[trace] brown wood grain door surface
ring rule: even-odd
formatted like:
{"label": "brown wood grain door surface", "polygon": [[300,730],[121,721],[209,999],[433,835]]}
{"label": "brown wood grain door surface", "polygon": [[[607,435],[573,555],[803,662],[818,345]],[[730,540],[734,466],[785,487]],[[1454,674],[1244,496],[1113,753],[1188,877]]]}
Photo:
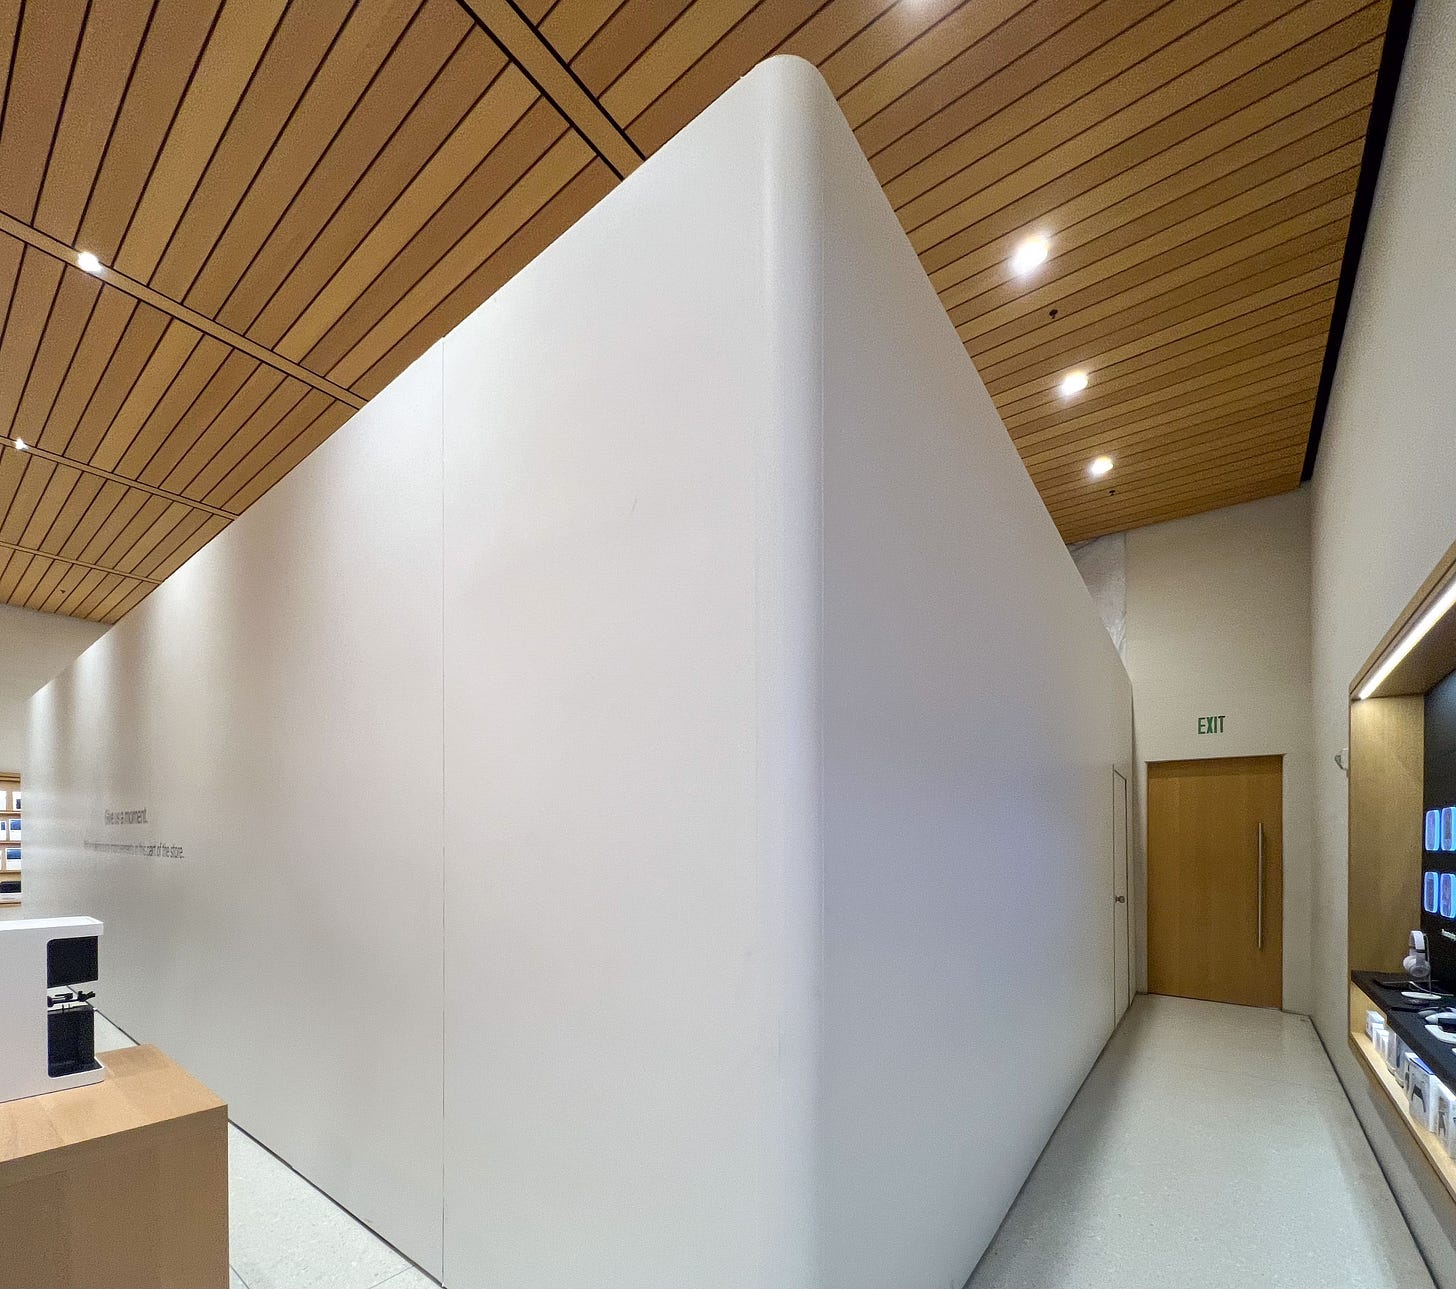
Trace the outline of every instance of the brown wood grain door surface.
{"label": "brown wood grain door surface", "polygon": [[1148,980],[1150,992],[1257,1006],[1282,1006],[1282,758],[1275,756],[1152,763],[1148,767],[1148,913]]}

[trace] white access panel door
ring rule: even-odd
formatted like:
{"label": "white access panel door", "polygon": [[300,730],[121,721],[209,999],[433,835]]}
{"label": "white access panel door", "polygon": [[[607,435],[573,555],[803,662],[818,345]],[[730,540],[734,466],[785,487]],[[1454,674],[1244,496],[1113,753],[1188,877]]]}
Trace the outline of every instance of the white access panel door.
{"label": "white access panel door", "polygon": [[1132,977],[1133,963],[1129,895],[1128,815],[1128,782],[1122,774],[1113,770],[1113,808],[1114,972],[1114,1025],[1120,1020],[1130,1004],[1133,991]]}

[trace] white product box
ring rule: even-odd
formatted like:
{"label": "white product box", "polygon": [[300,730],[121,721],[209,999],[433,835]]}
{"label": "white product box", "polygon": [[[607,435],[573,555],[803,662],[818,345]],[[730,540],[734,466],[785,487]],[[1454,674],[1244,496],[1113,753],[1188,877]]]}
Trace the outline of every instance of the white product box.
{"label": "white product box", "polygon": [[1452,1155],[1453,1113],[1456,1113],[1456,1099],[1451,1090],[1441,1080],[1432,1077],[1432,1099],[1434,1106],[1435,1126],[1433,1130],[1439,1138],[1448,1156]]}
{"label": "white product box", "polygon": [[1387,1028],[1384,1038],[1382,1054],[1391,1073],[1404,1082],[1403,1059],[1406,1049],[1404,1044],[1395,1033]]}
{"label": "white product box", "polygon": [[1372,1041],[1376,1041],[1376,1030],[1385,1028],[1386,1023],[1383,1014],[1375,1009],[1369,1009],[1366,1014],[1365,1027],[1366,1034]]}

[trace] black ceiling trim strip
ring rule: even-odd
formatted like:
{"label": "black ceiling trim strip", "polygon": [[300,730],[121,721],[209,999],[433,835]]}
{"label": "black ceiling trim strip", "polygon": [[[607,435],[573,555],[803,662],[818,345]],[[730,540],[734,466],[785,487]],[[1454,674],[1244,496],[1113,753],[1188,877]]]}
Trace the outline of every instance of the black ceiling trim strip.
{"label": "black ceiling trim strip", "polygon": [[1300,482],[1312,479],[1370,216],[1417,0],[1392,0],[1370,112],[1363,152],[1317,391]]}

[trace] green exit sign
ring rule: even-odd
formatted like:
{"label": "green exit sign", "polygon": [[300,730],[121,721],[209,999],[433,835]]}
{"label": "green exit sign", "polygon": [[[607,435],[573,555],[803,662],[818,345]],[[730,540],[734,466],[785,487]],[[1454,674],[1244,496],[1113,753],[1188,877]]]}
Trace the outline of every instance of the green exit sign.
{"label": "green exit sign", "polygon": [[1224,732],[1224,722],[1225,718],[1222,714],[1215,716],[1199,716],[1198,721],[1198,735],[1215,734],[1220,734]]}

